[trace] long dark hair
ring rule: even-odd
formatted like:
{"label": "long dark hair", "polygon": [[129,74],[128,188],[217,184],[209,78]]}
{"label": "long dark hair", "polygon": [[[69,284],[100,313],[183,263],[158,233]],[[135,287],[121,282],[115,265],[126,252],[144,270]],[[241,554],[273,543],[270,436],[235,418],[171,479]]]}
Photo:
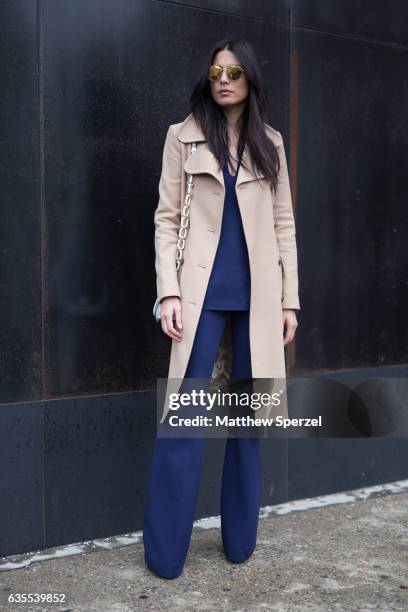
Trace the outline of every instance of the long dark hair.
{"label": "long dark hair", "polygon": [[190,102],[193,116],[205,135],[208,146],[220,164],[220,168],[230,160],[226,117],[221,106],[216,103],[212,97],[208,77],[208,68],[213,63],[215,55],[221,50],[228,49],[237,55],[248,79],[249,89],[244,110],[241,117],[240,134],[237,150],[238,158],[240,162],[246,144],[250,156],[253,172],[257,169],[270,183],[271,188],[276,189],[279,170],[279,156],[274,144],[266,134],[264,124],[266,120],[267,93],[262,81],[261,72],[258,60],[252,47],[246,40],[230,40],[224,39],[217,42],[211,50],[208,59],[203,66],[201,74],[191,94]]}

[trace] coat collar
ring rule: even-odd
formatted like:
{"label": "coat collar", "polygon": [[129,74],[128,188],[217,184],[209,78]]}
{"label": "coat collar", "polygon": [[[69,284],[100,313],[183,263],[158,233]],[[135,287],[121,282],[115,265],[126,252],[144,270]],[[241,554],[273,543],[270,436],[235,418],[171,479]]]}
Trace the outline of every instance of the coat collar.
{"label": "coat collar", "polygon": [[[179,126],[177,134],[180,141],[186,143],[197,142],[197,149],[195,153],[190,153],[184,164],[184,169],[188,174],[203,173],[208,173],[215,177],[224,188],[224,179],[222,171],[219,167],[218,162],[207,146],[205,136],[203,132],[195,120],[192,112]],[[264,174],[255,174],[252,171],[248,152],[246,146],[243,153],[243,160],[249,168],[244,167],[241,163],[238,172],[236,186],[237,187],[242,183],[259,179],[264,178]],[[282,139],[279,133],[266,123],[265,125],[266,131],[276,145],[280,144]]]}

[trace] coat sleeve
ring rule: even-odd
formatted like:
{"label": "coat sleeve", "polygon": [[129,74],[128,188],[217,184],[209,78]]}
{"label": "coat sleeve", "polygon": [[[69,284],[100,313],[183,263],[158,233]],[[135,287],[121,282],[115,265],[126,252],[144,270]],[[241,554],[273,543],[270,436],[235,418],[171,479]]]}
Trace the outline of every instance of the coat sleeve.
{"label": "coat sleeve", "polygon": [[181,193],[181,155],[180,144],[172,124],[167,133],[163,152],[161,177],[159,183],[159,202],[154,214],[155,232],[155,261],[157,296],[160,302],[164,297],[173,296],[181,297],[175,262],[181,213],[180,197]]}
{"label": "coat sleeve", "polygon": [[280,160],[280,170],[278,176],[278,182],[274,204],[274,210],[275,230],[280,254],[282,262],[283,286],[282,295],[282,308],[295,309],[300,310],[300,306],[298,292],[298,268],[297,255],[296,232],[286,156],[282,136],[281,143],[277,145],[277,149]]}

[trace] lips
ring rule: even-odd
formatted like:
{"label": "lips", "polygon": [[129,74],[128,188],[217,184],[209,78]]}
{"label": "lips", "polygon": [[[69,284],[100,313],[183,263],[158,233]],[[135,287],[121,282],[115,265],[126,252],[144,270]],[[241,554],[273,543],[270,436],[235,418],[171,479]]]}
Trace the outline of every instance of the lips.
{"label": "lips", "polygon": [[231,90],[223,89],[218,91],[220,92],[218,93],[232,93],[232,91]]}

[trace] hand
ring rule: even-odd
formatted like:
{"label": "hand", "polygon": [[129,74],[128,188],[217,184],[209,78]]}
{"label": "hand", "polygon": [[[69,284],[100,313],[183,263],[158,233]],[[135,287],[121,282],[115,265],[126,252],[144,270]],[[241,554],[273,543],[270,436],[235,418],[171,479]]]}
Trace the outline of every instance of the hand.
{"label": "hand", "polygon": [[160,312],[161,325],[163,332],[171,338],[181,342],[182,337],[182,333],[175,328],[174,322],[180,330],[182,328],[181,307],[181,299],[177,296],[164,297],[160,302],[161,307]]}
{"label": "hand", "polygon": [[282,317],[283,327],[286,323],[286,332],[284,335],[284,347],[288,344],[293,340],[298,323],[297,320],[295,310],[291,309],[282,309]]}

